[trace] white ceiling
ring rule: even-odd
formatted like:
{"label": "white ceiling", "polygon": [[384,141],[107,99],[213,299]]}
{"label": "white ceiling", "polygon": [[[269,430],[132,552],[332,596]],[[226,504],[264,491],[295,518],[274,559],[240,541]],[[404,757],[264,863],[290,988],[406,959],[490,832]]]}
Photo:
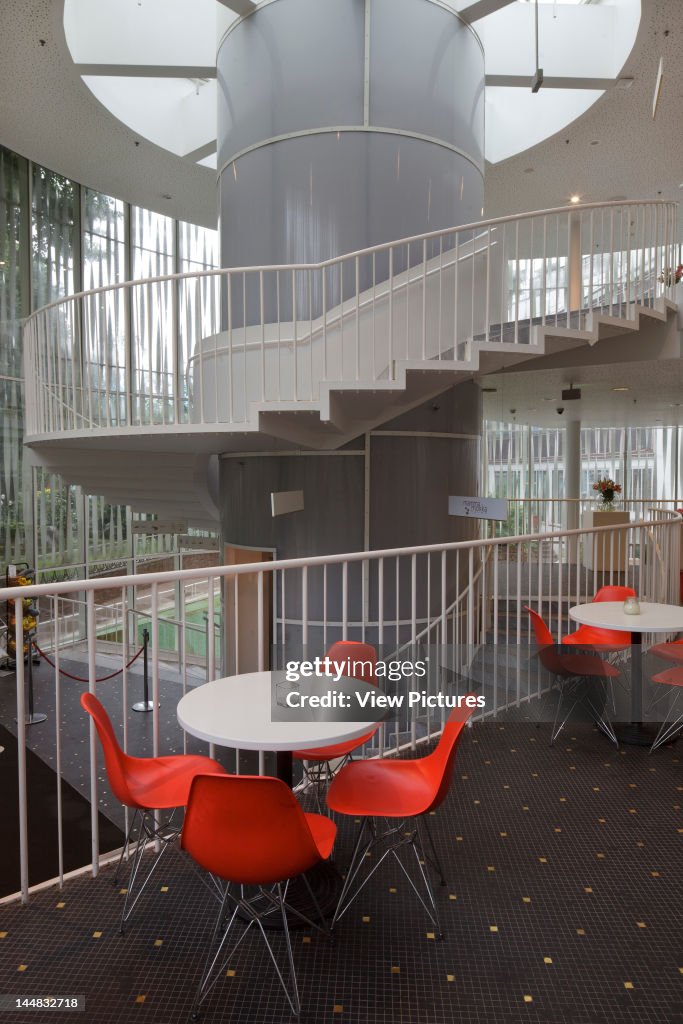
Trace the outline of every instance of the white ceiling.
{"label": "white ceiling", "polygon": [[[484,393],[484,414],[489,419],[542,426],[561,426],[568,420],[579,420],[595,426],[640,426],[683,425],[683,359],[668,359],[643,362],[607,363],[600,365],[488,375],[479,382],[485,388],[496,388],[495,393]],[[581,389],[581,399],[568,402],[561,400],[561,392],[571,385]],[[557,408],[565,409],[558,415]]]}
{"label": "white ceiling", "polygon": [[[0,0],[3,27],[0,36],[0,142],[58,171],[121,198],[189,221],[215,226],[217,210],[215,179],[209,153],[195,152],[193,158],[175,156],[142,137],[103,108],[83,82],[65,44],[62,0]],[[641,28],[635,46],[622,72],[635,78],[631,90],[609,89],[590,110],[561,132],[521,154],[487,168],[485,216],[563,205],[572,193],[594,202],[618,196],[680,198],[679,184],[683,181],[683,83],[681,0],[642,0]],[[656,123],[651,120],[652,95],[659,56],[665,57],[664,87]],[[531,93],[518,89],[518,113],[526,120],[535,116]],[[103,42],[102,59],[110,59],[112,38]],[[204,51],[192,52],[192,61],[206,60]],[[202,137],[187,130],[186,145]],[[181,0],[163,0],[168,9]],[[120,0],[120,4],[138,4],[138,0]],[[548,102],[541,90],[539,105]],[[190,96],[194,95],[192,83],[186,83]]]}

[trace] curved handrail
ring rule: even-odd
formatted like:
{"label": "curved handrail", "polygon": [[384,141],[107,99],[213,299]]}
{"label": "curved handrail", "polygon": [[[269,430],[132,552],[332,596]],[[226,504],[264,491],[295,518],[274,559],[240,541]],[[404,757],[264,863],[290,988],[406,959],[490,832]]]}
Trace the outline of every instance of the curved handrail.
{"label": "curved handrail", "polygon": [[128,288],[133,285],[162,283],[199,278],[217,277],[240,273],[273,272],[285,270],[305,271],[326,269],[349,260],[384,252],[394,248],[456,234],[477,231],[485,232],[490,228],[533,219],[561,214],[575,215],[579,212],[613,208],[650,206],[664,209],[678,206],[667,200],[625,200],[619,201],[598,202],[544,209],[472,222],[426,233],[406,237],[340,255],[323,261],[308,263],[259,265],[210,269],[133,279],[71,294],[39,308],[27,316],[22,322],[27,323],[51,309],[83,298]]}
{"label": "curved handrail", "polygon": [[340,416],[340,430],[359,432],[329,395],[341,386],[400,390],[415,366],[476,373],[482,348],[492,351],[544,355],[547,337],[568,329],[596,334],[595,311],[635,322],[641,309],[673,295],[673,275],[666,273],[677,257],[677,205],[670,202],[630,200],[508,215],[387,242],[320,262],[194,271],[111,284],[59,299],[30,315],[25,322],[27,434],[30,440],[70,432],[88,436],[92,431],[224,424],[257,431],[262,411],[316,407],[325,421]]}

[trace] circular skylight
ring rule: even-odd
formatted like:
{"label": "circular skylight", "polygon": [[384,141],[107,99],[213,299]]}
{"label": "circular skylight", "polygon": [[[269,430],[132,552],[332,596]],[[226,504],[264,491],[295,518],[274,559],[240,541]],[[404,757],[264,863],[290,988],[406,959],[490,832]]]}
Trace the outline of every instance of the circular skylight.
{"label": "circular skylight", "polygon": [[[189,161],[216,168],[216,82],[215,57],[218,42],[230,24],[250,5],[246,0],[64,0],[64,30],[70,53],[86,85],[103,105],[137,134]],[[486,159],[493,164],[521,152],[559,131],[587,111],[606,90],[614,86],[634,44],[640,21],[641,0],[538,0],[539,62],[545,78],[539,93],[531,94],[531,82],[535,72],[534,33],[536,13],[534,0],[509,0],[496,11],[471,23],[483,43],[486,59]],[[472,0],[449,0],[467,18],[467,10],[479,6]]]}

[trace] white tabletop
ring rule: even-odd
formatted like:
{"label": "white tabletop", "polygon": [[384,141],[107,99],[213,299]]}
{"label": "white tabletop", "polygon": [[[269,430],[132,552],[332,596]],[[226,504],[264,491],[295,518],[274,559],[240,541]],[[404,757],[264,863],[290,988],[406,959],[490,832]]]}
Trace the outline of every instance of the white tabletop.
{"label": "white tabletop", "polygon": [[[177,708],[178,721],[184,730],[201,739],[220,745],[250,750],[286,751],[319,747],[354,739],[372,730],[374,725],[372,721],[355,722],[323,720],[292,722],[271,720],[271,672],[264,671],[223,678],[202,685],[188,692],[180,701]],[[360,690],[370,684],[354,681]]]}
{"label": "white tabletop", "polygon": [[646,602],[640,602],[641,612],[635,616],[624,613],[623,601],[617,602],[594,602],[574,606],[569,609],[569,616],[577,622],[593,627],[644,633],[669,633],[683,630],[683,606]]}

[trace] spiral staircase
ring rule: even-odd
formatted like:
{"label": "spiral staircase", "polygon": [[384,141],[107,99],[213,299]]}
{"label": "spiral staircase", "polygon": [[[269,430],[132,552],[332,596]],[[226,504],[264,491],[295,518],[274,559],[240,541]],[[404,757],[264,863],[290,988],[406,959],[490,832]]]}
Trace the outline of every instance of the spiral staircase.
{"label": "spiral staircase", "polygon": [[[103,494],[109,501],[209,528],[216,526],[216,457],[222,453],[339,448],[462,381],[483,379],[487,374],[646,359],[675,358],[681,355],[671,268],[678,263],[677,208],[672,204],[631,202],[558,209],[487,221],[388,244],[315,265],[224,270],[136,281],[75,295],[36,312],[26,321],[27,443],[38,462],[90,493]],[[531,286],[522,288],[523,271],[531,274]]]}

